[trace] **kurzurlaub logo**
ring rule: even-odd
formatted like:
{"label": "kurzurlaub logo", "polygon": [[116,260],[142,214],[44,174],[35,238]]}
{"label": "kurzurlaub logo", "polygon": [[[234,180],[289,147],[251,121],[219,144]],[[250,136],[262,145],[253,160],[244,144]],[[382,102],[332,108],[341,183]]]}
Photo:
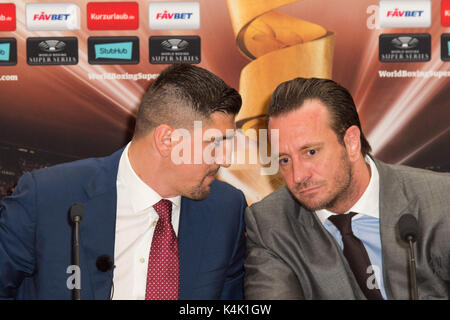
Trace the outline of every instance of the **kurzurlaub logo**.
{"label": "kurzurlaub logo", "polygon": [[199,29],[200,27],[200,6],[199,2],[149,2],[149,28],[155,30]]}
{"label": "kurzurlaub logo", "polygon": [[442,26],[447,27],[449,27],[450,25],[450,0],[442,0],[441,5],[441,22]]}
{"label": "kurzurlaub logo", "polygon": [[87,25],[89,30],[134,30],[138,28],[139,24],[138,2],[90,2],[87,6]]}
{"label": "kurzurlaub logo", "polygon": [[16,30],[16,20],[15,5],[12,3],[3,3],[5,4],[0,4],[0,31],[12,31]]}
{"label": "kurzurlaub logo", "polygon": [[425,28],[431,26],[431,0],[380,0],[379,5],[379,19],[380,27],[385,28],[408,28],[421,27]]}
{"label": "kurzurlaub logo", "polygon": [[139,63],[139,39],[136,37],[90,37],[88,40],[88,59],[90,64],[135,64]]}
{"label": "kurzurlaub logo", "polygon": [[80,11],[78,6],[73,3],[28,3],[26,6],[26,25],[28,30],[35,31],[53,31],[76,30],[80,29]]}

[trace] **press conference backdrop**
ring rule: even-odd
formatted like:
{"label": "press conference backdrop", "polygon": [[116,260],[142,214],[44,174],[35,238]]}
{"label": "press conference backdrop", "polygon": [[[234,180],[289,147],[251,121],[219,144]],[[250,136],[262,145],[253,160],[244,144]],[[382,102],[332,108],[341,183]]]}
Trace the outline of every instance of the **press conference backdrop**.
{"label": "press conference backdrop", "polygon": [[[383,0],[270,0],[230,0],[168,1],[51,1],[0,1],[0,198],[11,191],[20,176],[27,171],[80,158],[106,156],[126,144],[132,135],[136,111],[143,94],[157,76],[168,64],[178,61],[192,63],[210,70],[239,90],[243,97],[243,107],[237,118],[239,127],[247,134],[263,126],[264,118],[271,92],[279,83],[299,76],[331,78],[346,87],[353,95],[367,136],[376,157],[390,163],[398,163],[440,171],[450,171],[450,66],[449,62],[450,0],[430,0],[401,1]],[[258,164],[236,164],[220,173],[220,178],[243,190],[249,203],[259,200],[283,183],[277,175],[261,175]]]}

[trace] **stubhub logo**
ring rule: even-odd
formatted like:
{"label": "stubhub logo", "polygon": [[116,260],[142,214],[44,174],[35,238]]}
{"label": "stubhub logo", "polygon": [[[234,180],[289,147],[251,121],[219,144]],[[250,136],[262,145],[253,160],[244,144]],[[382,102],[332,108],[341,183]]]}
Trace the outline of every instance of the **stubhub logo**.
{"label": "stubhub logo", "polygon": [[139,64],[139,41],[138,37],[130,36],[125,36],[123,37],[88,37],[88,60],[90,64],[106,64],[110,65],[117,64]]}
{"label": "stubhub logo", "polygon": [[151,2],[149,5],[149,28],[156,30],[166,30],[195,29],[200,29],[200,6],[199,2]]}
{"label": "stubhub logo", "polygon": [[379,19],[380,27],[385,28],[426,28],[431,26],[431,0],[380,0],[379,5]]}
{"label": "stubhub logo", "polygon": [[133,42],[120,42],[118,43],[97,44],[93,47],[95,47],[95,59],[101,59],[99,58],[108,59],[132,60],[132,50]]}
{"label": "stubhub logo", "polygon": [[17,63],[17,42],[15,38],[0,38],[0,66],[7,66],[16,65]]}
{"label": "stubhub logo", "polygon": [[0,61],[9,61],[10,59],[10,43],[0,43]]}
{"label": "stubhub logo", "polygon": [[26,25],[28,30],[35,31],[53,31],[76,30],[80,29],[80,8],[74,3],[28,3],[26,6]]}

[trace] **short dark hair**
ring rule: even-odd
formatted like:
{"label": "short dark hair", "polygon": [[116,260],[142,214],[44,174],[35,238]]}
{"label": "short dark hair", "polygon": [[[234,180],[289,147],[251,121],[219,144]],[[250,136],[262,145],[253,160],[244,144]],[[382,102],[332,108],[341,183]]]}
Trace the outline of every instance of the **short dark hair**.
{"label": "short dark hair", "polygon": [[371,147],[363,133],[355,104],[351,95],[348,90],[332,80],[315,78],[296,78],[280,84],[273,93],[268,108],[268,120],[272,117],[285,114],[300,108],[306,100],[318,99],[326,106],[331,116],[331,127],[336,134],[340,143],[344,145],[344,136],[347,129],[355,124],[361,132],[361,153],[365,156],[371,152]]}
{"label": "short dark hair", "polygon": [[138,138],[145,135],[151,130],[161,124],[168,124],[176,127],[180,127],[190,120],[209,119],[210,115],[216,112],[235,115],[239,112],[242,102],[240,94],[234,89],[230,87],[221,79],[217,76],[203,68],[183,63],[178,63],[170,66],[163,70],[159,76],[153,83],[145,94],[139,107],[137,113],[134,137]]}

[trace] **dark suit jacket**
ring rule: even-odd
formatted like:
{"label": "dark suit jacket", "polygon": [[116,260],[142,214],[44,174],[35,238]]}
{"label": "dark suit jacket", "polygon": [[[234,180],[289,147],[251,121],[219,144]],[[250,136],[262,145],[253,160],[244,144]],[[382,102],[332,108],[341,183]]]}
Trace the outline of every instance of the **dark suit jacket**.
{"label": "dark suit jacket", "polygon": [[[245,284],[245,298],[250,299],[365,299],[347,262],[336,240],[323,226],[317,216],[304,208],[295,200],[286,187],[283,187],[261,201],[248,208],[246,213],[247,241],[247,250]],[[420,299],[448,299],[450,295],[450,175],[402,166],[387,165],[375,160],[380,175],[380,227],[382,250],[383,278],[388,299],[409,299],[407,246],[400,240],[397,225],[399,218],[408,212],[417,218],[419,226],[419,233],[415,248],[417,268],[417,280]]]}
{"label": "dark suit jacket", "polygon": [[[110,275],[96,269],[96,258],[104,253],[114,258],[116,207],[116,178],[122,149],[108,157],[82,160],[28,173],[21,178],[12,196],[3,198],[0,210],[0,298],[39,299],[71,299],[72,293],[65,284],[72,273],[66,273],[68,266],[72,264],[71,254],[72,242],[72,227],[68,217],[68,210],[74,202],[81,202],[85,208],[85,213],[80,225],[81,283],[82,299],[109,299],[111,290]],[[179,299],[241,299],[243,295],[243,265],[245,252],[243,214],[247,204],[242,192],[223,182],[215,180],[211,185],[211,194],[204,201],[194,201],[183,197],[181,203],[180,221],[178,234],[180,274]]]}

